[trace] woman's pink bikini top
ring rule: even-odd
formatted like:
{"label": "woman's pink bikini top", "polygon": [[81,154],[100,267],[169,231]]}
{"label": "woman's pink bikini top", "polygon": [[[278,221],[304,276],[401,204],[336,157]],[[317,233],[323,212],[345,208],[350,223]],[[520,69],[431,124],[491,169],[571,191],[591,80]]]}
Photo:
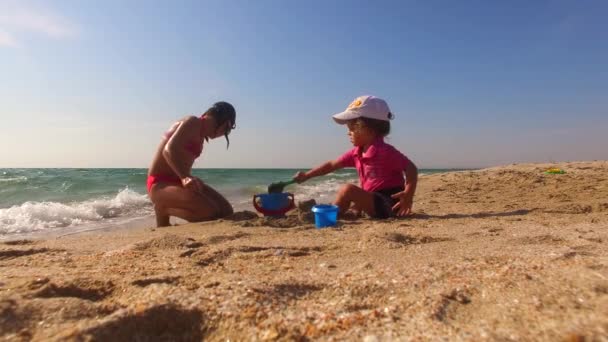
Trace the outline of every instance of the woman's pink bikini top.
{"label": "woman's pink bikini top", "polygon": [[[194,140],[189,142],[183,147],[189,152],[191,152],[197,159],[201,154],[203,149],[203,145],[202,141],[198,141]],[[174,127],[178,125],[174,125],[169,131],[165,132],[164,137],[164,138],[168,140],[173,135],[175,131]],[[202,140],[203,133],[202,135],[202,126],[200,134]],[[202,116],[200,118],[202,121]]]}

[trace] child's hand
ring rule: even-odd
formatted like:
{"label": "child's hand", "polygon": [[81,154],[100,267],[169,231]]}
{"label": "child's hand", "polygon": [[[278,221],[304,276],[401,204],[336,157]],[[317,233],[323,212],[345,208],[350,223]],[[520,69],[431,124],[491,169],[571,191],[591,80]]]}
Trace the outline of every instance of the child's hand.
{"label": "child's hand", "polygon": [[405,191],[402,191],[391,196],[392,198],[400,200],[399,202],[393,206],[392,210],[396,213],[396,215],[400,217],[410,215],[412,212],[413,200],[413,196]]}
{"label": "child's hand", "polygon": [[301,172],[297,172],[295,176],[293,178],[296,182],[300,183],[306,181],[308,178],[305,173],[300,171]]}

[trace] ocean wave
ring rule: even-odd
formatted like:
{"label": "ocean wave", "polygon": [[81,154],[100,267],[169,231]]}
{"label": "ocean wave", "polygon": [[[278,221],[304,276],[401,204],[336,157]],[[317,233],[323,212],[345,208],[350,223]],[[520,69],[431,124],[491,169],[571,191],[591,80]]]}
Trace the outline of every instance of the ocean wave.
{"label": "ocean wave", "polygon": [[18,233],[24,233],[52,228],[72,227],[89,222],[94,222],[117,217],[135,215],[141,215],[151,212],[151,205],[148,197],[126,188],[112,198],[102,198],[73,203],[43,202],[28,202],[5,209],[0,209],[0,235]]}
{"label": "ocean wave", "polygon": [[332,177],[332,178],[325,180],[315,184],[308,184],[304,183],[299,185],[294,190],[298,200],[303,200],[314,199],[318,203],[332,203],[337,192],[342,185],[349,183],[356,184],[356,180],[352,179],[344,180],[346,179],[336,179]]}
{"label": "ocean wave", "polygon": [[357,177],[357,175],[352,173],[330,173],[328,176],[344,178],[353,178]]}
{"label": "ocean wave", "polygon": [[0,183],[20,183],[27,182],[28,180],[28,178],[24,176],[16,176],[18,177],[0,178]]}
{"label": "ocean wave", "polygon": [[238,192],[239,195],[243,195],[249,197],[253,196],[255,194],[263,193],[267,191],[267,185],[254,185],[245,187],[239,189]]}
{"label": "ocean wave", "polygon": [[62,192],[67,192],[73,185],[73,183],[63,182],[57,191]]}

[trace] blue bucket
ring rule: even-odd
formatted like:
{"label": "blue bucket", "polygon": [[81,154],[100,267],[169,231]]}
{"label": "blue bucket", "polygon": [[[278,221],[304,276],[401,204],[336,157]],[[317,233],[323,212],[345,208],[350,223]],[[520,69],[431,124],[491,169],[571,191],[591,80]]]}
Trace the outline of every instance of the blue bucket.
{"label": "blue bucket", "polygon": [[293,194],[289,193],[269,193],[267,194],[260,194],[254,195],[253,204],[256,210],[266,216],[282,216],[288,211],[295,207]]}
{"label": "blue bucket", "polygon": [[312,209],[313,214],[314,212],[315,218],[315,224],[317,228],[320,228],[334,226],[337,224],[338,207],[334,205],[328,205],[323,204],[319,205],[315,205]]}

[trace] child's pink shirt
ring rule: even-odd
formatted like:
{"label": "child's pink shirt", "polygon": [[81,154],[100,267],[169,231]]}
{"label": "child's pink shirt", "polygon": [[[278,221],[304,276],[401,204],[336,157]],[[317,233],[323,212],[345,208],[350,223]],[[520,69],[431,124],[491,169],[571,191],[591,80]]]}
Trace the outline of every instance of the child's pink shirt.
{"label": "child's pink shirt", "polygon": [[338,158],[338,160],[343,167],[355,167],[358,171],[360,182],[363,190],[372,192],[389,188],[399,187],[404,185],[404,171],[406,167],[410,162],[408,158],[391,145],[384,142],[384,138],[377,138],[368,148],[363,154],[362,147],[355,147]]}

